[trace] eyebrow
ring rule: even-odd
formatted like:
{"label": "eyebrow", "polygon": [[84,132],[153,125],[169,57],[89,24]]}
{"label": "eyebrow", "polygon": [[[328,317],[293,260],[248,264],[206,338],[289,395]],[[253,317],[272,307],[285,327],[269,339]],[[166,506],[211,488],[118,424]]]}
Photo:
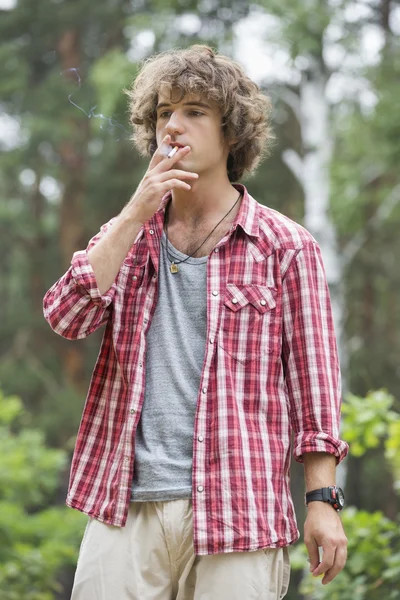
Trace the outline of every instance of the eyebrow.
{"label": "eyebrow", "polygon": [[[206,108],[211,109],[211,106],[205,103],[198,101],[200,102],[191,101],[193,102],[186,102],[185,101],[184,106],[195,106],[202,107]],[[171,106],[171,103],[167,103],[163,102],[165,103],[159,103],[156,108],[156,110],[162,108]]]}

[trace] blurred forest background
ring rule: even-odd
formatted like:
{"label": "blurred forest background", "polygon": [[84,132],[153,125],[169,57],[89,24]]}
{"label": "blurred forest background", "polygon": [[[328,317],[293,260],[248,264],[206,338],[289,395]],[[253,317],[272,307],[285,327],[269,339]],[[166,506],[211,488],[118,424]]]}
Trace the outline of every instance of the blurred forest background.
{"label": "blurred forest background", "polygon": [[[396,0],[261,0],[250,3],[238,0],[0,0],[0,296],[0,596],[2,600],[68,600],[85,516],[64,506],[71,454],[89,381],[99,347],[101,332],[84,341],[69,342],[54,335],[42,317],[42,295],[67,268],[74,250],[82,249],[103,223],[120,211],[135,189],[147,166],[131,146],[124,89],[131,84],[144,57],[172,47],[206,43],[238,60],[273,100],[276,142],[273,154],[245,184],[257,200],[304,224],[322,245],[340,341],[344,391],[343,436],[351,445],[351,454],[339,472],[349,507],[342,513],[349,541],[349,559],[345,570],[327,588],[307,575],[305,550],[300,542],[292,550],[292,578],[287,600],[394,600],[400,598],[400,269],[400,2]],[[292,483],[300,531],[304,520],[302,467],[293,464]]]}

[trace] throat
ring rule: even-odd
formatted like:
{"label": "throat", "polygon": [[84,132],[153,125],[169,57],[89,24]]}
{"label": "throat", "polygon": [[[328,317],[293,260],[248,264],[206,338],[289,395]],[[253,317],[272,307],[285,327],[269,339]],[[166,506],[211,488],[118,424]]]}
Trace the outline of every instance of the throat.
{"label": "throat", "polygon": [[178,221],[170,225],[168,212],[169,206],[166,210],[166,218],[164,227],[167,238],[176,249],[187,256],[197,258],[208,256],[218,243],[229,232],[236,215],[238,209],[237,205],[241,197],[240,193],[238,198],[229,211],[222,218],[217,224],[206,222],[202,220],[195,224],[188,225]]}

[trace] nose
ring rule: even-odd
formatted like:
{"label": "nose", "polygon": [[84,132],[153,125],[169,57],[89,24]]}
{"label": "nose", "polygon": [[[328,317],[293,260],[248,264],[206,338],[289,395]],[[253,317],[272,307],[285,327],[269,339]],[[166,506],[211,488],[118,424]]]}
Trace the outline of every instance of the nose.
{"label": "nose", "polygon": [[183,124],[177,113],[177,111],[176,111],[171,114],[171,115],[166,125],[166,132],[172,136],[176,135],[177,134],[181,134],[183,131]]}

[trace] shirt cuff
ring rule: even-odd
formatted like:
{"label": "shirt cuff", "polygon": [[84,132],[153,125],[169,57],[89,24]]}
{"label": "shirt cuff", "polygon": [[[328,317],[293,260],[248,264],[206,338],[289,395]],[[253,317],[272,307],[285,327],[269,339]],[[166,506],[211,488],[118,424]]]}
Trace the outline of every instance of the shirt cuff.
{"label": "shirt cuff", "polygon": [[106,307],[110,304],[114,296],[115,290],[114,285],[102,296],[98,287],[94,271],[88,259],[88,255],[86,250],[85,250],[75,252],[71,260],[72,276],[77,286],[83,288],[94,304]]}
{"label": "shirt cuff", "polygon": [[302,463],[303,461],[303,454],[310,452],[322,452],[334,455],[337,459],[337,465],[347,456],[349,448],[348,444],[342,440],[333,437],[323,432],[303,432],[296,435],[294,445],[293,455],[296,461]]}

